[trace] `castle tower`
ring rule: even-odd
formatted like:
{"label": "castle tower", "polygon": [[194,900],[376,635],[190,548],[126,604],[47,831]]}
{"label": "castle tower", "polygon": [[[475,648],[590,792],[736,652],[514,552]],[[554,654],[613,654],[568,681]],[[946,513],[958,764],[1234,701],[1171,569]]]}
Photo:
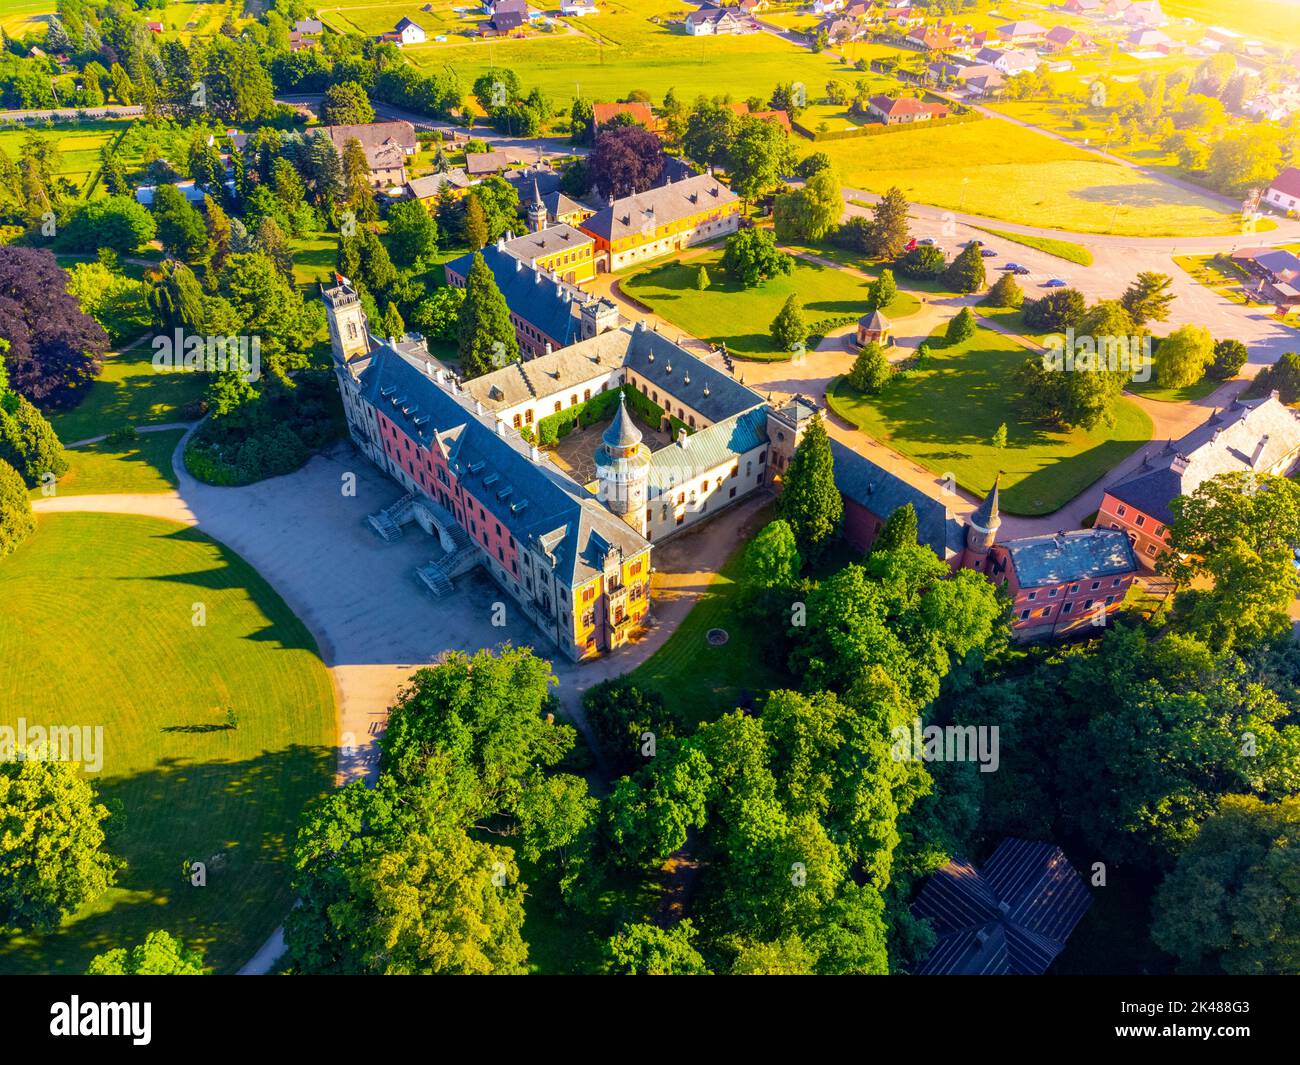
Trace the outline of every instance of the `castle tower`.
{"label": "castle tower", "polygon": [[963,567],[983,569],[989,552],[996,540],[996,535],[1001,523],[999,508],[999,473],[991,490],[980,505],[967,519],[965,556],[963,560]]}
{"label": "castle tower", "polygon": [[619,315],[617,305],[606,297],[594,297],[582,303],[580,307],[580,337],[585,340],[618,327]]}
{"label": "castle tower", "polygon": [[540,195],[537,178],[534,176],[532,199],[526,207],[526,216],[530,232],[539,232],[547,228],[548,218],[548,213]]}
{"label": "castle tower", "polygon": [[335,360],[344,367],[355,358],[368,354],[370,350],[370,341],[367,318],[358,295],[347,279],[335,274],[338,283],[335,287],[323,289],[322,296],[325,305],[332,349]]}
{"label": "castle tower", "polygon": [[620,395],[619,407],[614,419],[602,436],[602,445],[596,456],[600,497],[607,507],[643,535],[644,515],[647,499],[649,464],[649,450],[642,442],[642,434],[633,422],[626,408],[625,396]]}

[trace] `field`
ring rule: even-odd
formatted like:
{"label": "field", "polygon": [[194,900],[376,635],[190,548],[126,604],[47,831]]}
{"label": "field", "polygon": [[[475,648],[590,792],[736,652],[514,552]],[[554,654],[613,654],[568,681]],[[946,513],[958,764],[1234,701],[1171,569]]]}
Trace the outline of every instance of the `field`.
{"label": "field", "polygon": [[1239,231],[1239,218],[1224,212],[1212,198],[1170,187],[1118,164],[1104,162],[1091,154],[1006,122],[991,120],[882,135],[866,142],[846,140],[807,144],[807,152],[824,151],[833,159],[845,185],[880,193],[896,185],[913,201],[1019,223],[1076,232],[1150,236],[1227,234]]}
{"label": "field", "polygon": [[778,83],[802,80],[816,96],[829,78],[853,79],[851,68],[826,55],[816,55],[768,33],[719,38],[686,36],[679,26],[653,23],[650,18],[680,17],[689,8],[684,4],[609,2],[601,3],[601,14],[571,21],[581,34],[542,34],[528,39],[430,45],[405,50],[410,61],[428,70],[450,65],[467,84],[495,63],[515,70],[525,88],[540,86],[563,110],[578,93],[592,100],[620,100],[636,89],[648,92],[657,103],[671,87],[682,100],[692,101],[697,94],[729,93],[736,99],[769,94]]}
{"label": "field", "polygon": [[0,27],[12,37],[21,37],[37,29],[44,33],[45,16],[53,13],[56,8],[55,0],[6,0],[3,11],[0,15]]}
{"label": "field", "polygon": [[139,426],[185,420],[183,408],[201,396],[206,384],[206,375],[192,373],[168,373],[156,371],[152,364],[153,348],[146,343],[131,350],[106,356],[100,375],[81,404],[71,410],[51,415],[51,423],[62,441],[70,443],[112,432],[128,424]]}
{"label": "field", "polygon": [[[819,319],[864,313],[869,283],[846,272],[796,258],[793,273],[747,290],[729,278],[721,267],[721,248],[683,263],[670,262],[624,279],[622,290],[692,335],[716,343],[725,342],[729,351],[739,356],[766,360],[788,358],[790,353],[779,349],[766,328],[792,292],[803,304],[805,321],[815,330]],[[712,283],[703,293],[696,289],[697,270],[705,266]]]}
{"label": "field", "polygon": [[[172,463],[174,450],[185,430],[178,429],[140,434],[137,440],[116,444],[105,441],[67,451],[69,469],[57,484],[57,495],[62,496],[119,493],[161,493],[175,487],[176,477]],[[30,493],[33,498],[42,498],[42,489],[36,488]]]}
{"label": "field", "polygon": [[[47,936],[11,936],[0,941],[0,972],[82,973],[92,954],[139,942],[152,929],[165,929],[206,950],[209,965],[227,973],[247,961],[292,905],[285,860],[303,803],[330,787],[334,766],[335,711],[331,683],[308,632],[254,570],[226,548],[193,529],[155,519],[119,515],[56,514],[41,516],[37,535],[0,566],[0,661],[0,719],[12,726],[20,713],[31,723],[103,726],[103,769],[90,777],[106,803],[122,805],[122,823],[107,846],[129,862],[117,885]],[[180,872],[188,859],[207,863],[207,887],[193,888]],[[191,623],[197,603],[206,606],[206,625]]]}
{"label": "field", "polygon": [[33,135],[43,140],[57,139],[59,154],[56,175],[73,183],[83,193],[90,178],[100,170],[100,150],[125,128],[122,122],[97,121],[51,129],[0,128],[0,149],[11,161],[18,159],[25,141]]}
{"label": "field", "polygon": [[467,0],[454,3],[442,0],[424,4],[411,0],[396,2],[365,4],[349,4],[319,9],[319,15],[326,25],[341,32],[356,32],[375,37],[393,29],[403,16],[409,18],[423,29],[431,40],[437,35],[461,34],[486,19],[481,5]]}
{"label": "field", "polygon": [[1270,42],[1294,48],[1298,42],[1294,24],[1296,9],[1294,0],[1252,0],[1247,4],[1234,3],[1229,0],[1165,0],[1161,7],[1170,18],[1191,17],[1206,26],[1212,25],[1230,29],[1245,35],[1249,39]]}
{"label": "field", "polygon": [[1093,263],[1092,251],[1083,246],[1069,241],[1010,232],[984,227],[979,227],[985,232],[998,238],[1048,253],[1062,259],[1081,265],[1087,266]]}
{"label": "field", "polygon": [[[1058,509],[1151,438],[1152,424],[1148,416],[1130,401],[1119,401],[1116,427],[1058,432],[1020,423],[1013,407],[1009,387],[1011,374],[1030,356],[1028,351],[1003,335],[980,328],[970,340],[951,348],[933,350],[924,368],[889,384],[880,396],[867,397],[854,393],[842,380],[833,387],[829,402],[834,412],[863,431],[942,476],[952,474],[961,487],[981,497],[988,492],[998,471],[1002,471],[1002,505],[1009,514],[1044,515]],[[1009,428],[1006,448],[993,447],[992,437],[1003,422]]]}

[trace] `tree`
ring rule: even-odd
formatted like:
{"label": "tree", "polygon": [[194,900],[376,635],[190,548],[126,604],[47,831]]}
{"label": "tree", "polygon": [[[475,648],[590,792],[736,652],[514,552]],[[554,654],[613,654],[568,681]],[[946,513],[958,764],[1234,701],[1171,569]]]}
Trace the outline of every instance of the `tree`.
{"label": "tree", "polygon": [[637,687],[625,676],[595,684],[583,694],[583,712],[594,734],[597,747],[607,762],[611,776],[620,776],[632,772],[644,764],[647,756],[644,752],[647,732],[653,735],[656,745],[674,737],[681,722],[679,716],[669,710],[663,697],[658,692]]}
{"label": "tree", "polygon": [[731,975],[810,975],[815,972],[816,956],[798,935],[791,935],[775,942],[767,943],[750,942],[743,945],[737,954],[730,971]]}
{"label": "tree", "polygon": [[1249,189],[1267,187],[1276,176],[1282,164],[1281,151],[1276,139],[1260,134],[1254,126],[1250,128],[1230,131],[1219,138],[1212,146],[1206,166],[1207,176],[1213,187],[1228,195],[1244,195]]}
{"label": "tree", "polygon": [[1213,586],[1183,590],[1176,603],[1176,623],[1186,631],[1196,633],[1223,646],[1253,646],[1289,630],[1288,610],[1300,587],[1292,553],[1300,540],[1300,485],[1284,477],[1251,473],[1222,474],[1202,483],[1191,495],[1178,497],[1169,505],[1175,521],[1168,527],[1170,553],[1160,559],[1159,569],[1185,585],[1208,576]]}
{"label": "tree", "polygon": [[451,286],[443,286],[434,290],[430,296],[418,303],[412,315],[410,324],[424,336],[442,340],[451,340],[456,337],[459,310],[464,300],[464,290]]}
{"label": "tree", "polygon": [[438,231],[436,223],[420,200],[414,199],[393,205],[388,214],[388,232],[392,254],[396,264],[402,267],[413,267],[422,260],[436,255],[438,248]]}
{"label": "tree", "polygon": [[894,275],[892,270],[884,268],[876,281],[871,283],[868,292],[868,303],[870,308],[885,311],[897,297],[897,287]]}
{"label": "tree", "polygon": [[986,296],[985,301],[990,307],[1005,308],[1018,308],[1024,303],[1024,294],[1011,271],[1003,271]]}
{"label": "tree", "polygon": [[341,164],[341,191],[344,205],[361,221],[370,222],[377,220],[378,212],[370,181],[370,166],[359,138],[351,137],[346,142],[343,150]]}
{"label": "tree", "polygon": [[302,295],[271,258],[260,252],[231,255],[220,277],[217,294],[227,301],[240,331],[259,338],[262,362],[277,379],[287,382],[289,373],[307,366],[307,356],[323,323],[323,310],[316,301],[305,305]]}
{"label": "tree", "polygon": [[1274,365],[1263,370],[1257,379],[1259,387],[1278,392],[1282,403],[1289,405],[1300,399],[1300,356],[1295,353],[1284,353]]}
{"label": "tree", "polygon": [[1123,294],[1120,301],[1139,326],[1155,321],[1163,322],[1168,318],[1169,308],[1176,295],[1171,291],[1172,278],[1166,274],[1150,271],[1141,271]]}
{"label": "tree", "polygon": [[900,256],[896,261],[896,270],[905,277],[921,280],[936,280],[944,274],[948,265],[944,253],[940,248],[930,245],[918,245]]}
{"label": "tree", "polygon": [[488,240],[488,234],[486,216],[481,201],[476,197],[472,195],[467,197],[465,212],[465,236],[467,244],[472,251],[478,251],[486,245]]}
{"label": "tree", "polygon": [[745,549],[743,583],[749,589],[759,590],[782,589],[793,587],[803,566],[794,533],[789,523],[782,519],[777,519],[765,525]]}
{"label": "tree", "polygon": [[779,123],[747,115],[742,117],[728,151],[727,168],[733,190],[749,202],[758,199],[768,190],[780,184],[782,177],[792,169],[794,164],[794,153],[785,130]]}
{"label": "tree", "polygon": [[873,209],[873,215],[867,235],[867,246],[863,249],[869,257],[888,260],[896,259],[902,253],[909,238],[909,225],[908,218],[910,206],[900,188],[892,187],[878,200]]}
{"label": "tree", "polygon": [[1008,430],[1006,422],[1000,424],[994,434],[991,442],[993,447],[999,449],[1003,449],[1007,446]]}
{"label": "tree", "polygon": [[754,287],[773,277],[791,274],[794,265],[793,257],[777,249],[775,239],[771,232],[753,227],[746,227],[728,237],[721,263],[724,270],[745,287]]}
{"label": "tree", "polygon": [[519,197],[515,188],[499,176],[492,176],[483,181],[472,189],[468,199],[477,200],[483,209],[486,225],[486,240],[494,241],[517,224]]}
{"label": "tree", "polygon": [[207,246],[207,232],[202,216],[175,186],[164,184],[156,188],[152,207],[158,238],[169,255],[190,263],[197,262],[202,256]]}
{"label": "tree", "polygon": [[134,975],[157,976],[203,975],[203,954],[201,950],[185,948],[182,941],[161,930],[148,933],[143,943],[129,949],[117,948],[95,956],[89,964],[86,975]]}
{"label": "tree", "polygon": [[467,379],[481,375],[519,358],[518,340],[510,319],[509,310],[492,273],[481,254],[476,252],[466,280],[465,297],[458,314],[458,352],[463,376]]}
{"label": "tree", "polygon": [[109,340],[103,328],[80,308],[77,299],[67,292],[68,278],[49,250],[0,245],[0,337],[10,342],[5,361],[11,388],[31,401],[48,408],[72,405],[84,395],[84,388],[98,375]]}
{"label": "tree", "polygon": [[375,112],[364,87],[355,81],[347,81],[333,84],[326,89],[321,103],[321,121],[327,125],[361,125],[374,122]]}
{"label": "tree", "polygon": [[173,260],[163,264],[159,274],[155,276],[147,299],[149,308],[159,324],[169,330],[182,329],[197,332],[204,332],[204,295],[201,285],[192,270],[184,264]]}
{"label": "tree", "polygon": [[129,255],[154,238],[156,231],[154,219],[147,209],[132,197],[121,195],[90,201],[81,207],[61,235],[60,244],[72,251],[94,251],[100,248],[109,248],[122,255]]}
{"label": "tree", "polygon": [[1179,328],[1160,341],[1154,357],[1156,381],[1164,388],[1183,388],[1199,382],[1214,358],[1214,340],[1209,330],[1204,327],[1189,324]]}
{"label": "tree", "polygon": [[1068,328],[1079,324],[1088,308],[1082,292],[1072,288],[1058,288],[1036,300],[1025,300],[1023,305],[1024,323],[1036,331],[1044,333],[1064,332]]}
{"label": "tree", "polygon": [[57,478],[67,471],[68,462],[59,439],[43,414],[24,397],[14,392],[0,398],[0,460],[13,467],[29,487],[38,487],[48,477]]}
{"label": "tree", "polygon": [[76,763],[23,756],[26,752],[7,751],[0,763],[0,824],[7,826],[0,840],[0,927],[24,931],[48,932],[86,903],[96,899],[113,884],[123,863],[103,850],[108,809],[100,803]]}
{"label": "tree", "polygon": [[0,460],[0,559],[9,554],[34,533],[36,527],[26,484],[20,474],[7,462]]}
{"label": "tree", "polygon": [[864,394],[876,394],[888,383],[893,371],[884,350],[879,343],[872,341],[862,346],[847,377],[848,384],[855,390]]}
{"label": "tree", "polygon": [[691,944],[697,933],[689,918],[684,918],[668,930],[646,923],[628,923],[606,944],[606,956],[611,973],[623,975],[708,975],[709,971],[703,958]]}
{"label": "tree", "polygon": [[802,309],[796,296],[791,293],[770,325],[770,334],[780,350],[795,352],[803,349],[808,336],[808,327],[803,315]]}
{"label": "tree", "polygon": [[602,199],[621,198],[651,189],[662,173],[666,158],[659,137],[638,125],[632,125],[607,129],[599,134],[586,164],[586,177],[595,188]]}
{"label": "tree", "polygon": [[803,188],[778,197],[776,203],[776,224],[782,239],[820,241],[837,225],[844,209],[839,181],[833,169],[823,168],[815,171],[807,178]]}
{"label": "tree", "polygon": [[783,479],[783,487],[778,506],[779,514],[793,529],[801,553],[807,558],[817,558],[841,525],[843,518],[843,501],[834,479],[834,466],[829,437],[819,411],[812,418],[792,457]]}
{"label": "tree", "polygon": [[708,289],[711,283],[707,270],[702,264],[698,269],[696,275],[696,287],[697,291],[704,291]]}
{"label": "tree", "polygon": [[944,284],[946,288],[958,293],[974,293],[982,290],[986,284],[986,272],[980,244],[971,241],[948,266],[944,275]]}
{"label": "tree", "polygon": [[918,522],[914,506],[909,502],[895,510],[888,518],[883,528],[872,545],[872,551],[895,551],[905,547],[912,548],[918,544]]}
{"label": "tree", "polygon": [[1293,888],[1300,874],[1300,799],[1289,796],[1271,804],[1249,795],[1225,795],[1217,811],[1204,822],[1159,889],[1153,906],[1152,938],[1159,947],[1178,958],[1183,972],[1237,975],[1293,975],[1300,967],[1300,903]]}
{"label": "tree", "polygon": [[948,322],[945,335],[946,343],[950,346],[959,344],[969,339],[974,335],[976,327],[974,315],[969,307],[965,307]]}
{"label": "tree", "polygon": [[1248,360],[1249,354],[1246,345],[1236,339],[1224,339],[1215,343],[1213,351],[1213,359],[1207,371],[1210,376],[1217,380],[1228,380],[1236,377]]}

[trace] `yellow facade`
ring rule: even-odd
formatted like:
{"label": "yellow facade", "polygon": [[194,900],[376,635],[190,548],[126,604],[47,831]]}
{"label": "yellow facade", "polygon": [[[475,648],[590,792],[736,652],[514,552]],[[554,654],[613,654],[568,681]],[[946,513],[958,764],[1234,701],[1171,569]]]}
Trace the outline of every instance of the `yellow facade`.
{"label": "yellow facade", "polygon": [[582,656],[597,654],[621,645],[631,630],[643,622],[649,606],[650,551],[646,550],[623,561],[620,571],[621,587],[606,590],[603,577],[597,577],[574,589],[572,603],[573,639]]}
{"label": "yellow facade", "polygon": [[595,253],[595,242],[589,241],[577,247],[564,249],[548,255],[536,257],[536,264],[538,268],[555,275],[567,282],[577,284],[593,280],[596,276]]}

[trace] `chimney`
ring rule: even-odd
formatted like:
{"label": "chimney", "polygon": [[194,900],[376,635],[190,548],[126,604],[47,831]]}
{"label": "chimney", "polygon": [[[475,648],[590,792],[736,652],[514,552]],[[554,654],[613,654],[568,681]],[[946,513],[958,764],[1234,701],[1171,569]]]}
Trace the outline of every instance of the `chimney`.
{"label": "chimney", "polygon": [[1257,444],[1251,460],[1251,465],[1252,469],[1256,469],[1265,451],[1270,438],[1268,434],[1263,435]]}
{"label": "chimney", "polygon": [[687,445],[688,434],[684,428],[679,428],[676,442],[679,447],[685,448]]}
{"label": "chimney", "polygon": [[387,339],[388,345],[392,348],[396,348],[397,342],[397,338],[393,336],[389,336]]}
{"label": "chimney", "polygon": [[515,268],[517,272],[521,272],[523,268],[523,262],[520,258],[515,260],[516,265]]}
{"label": "chimney", "polygon": [[506,434],[506,424],[504,420],[505,419],[497,418],[496,423],[497,436],[504,437]]}
{"label": "chimney", "polygon": [[483,406],[481,400],[475,399],[475,412],[478,416],[483,414]]}
{"label": "chimney", "polygon": [[496,244],[497,250],[504,250],[506,239],[504,236],[498,238]]}
{"label": "chimney", "polygon": [[540,462],[540,452],[536,444],[533,444],[530,449],[530,459],[535,463]]}
{"label": "chimney", "polygon": [[545,342],[545,354],[550,355],[553,349],[550,341],[549,340]]}

